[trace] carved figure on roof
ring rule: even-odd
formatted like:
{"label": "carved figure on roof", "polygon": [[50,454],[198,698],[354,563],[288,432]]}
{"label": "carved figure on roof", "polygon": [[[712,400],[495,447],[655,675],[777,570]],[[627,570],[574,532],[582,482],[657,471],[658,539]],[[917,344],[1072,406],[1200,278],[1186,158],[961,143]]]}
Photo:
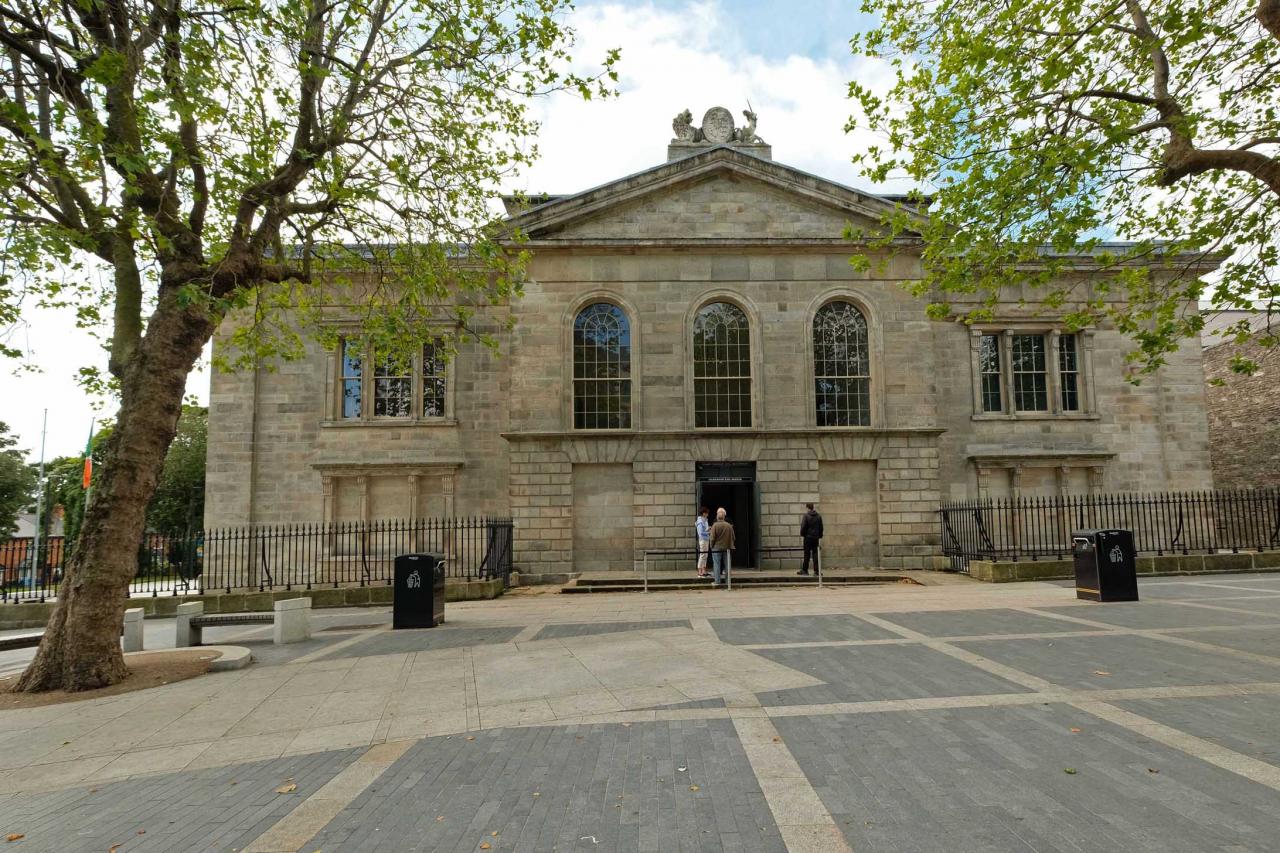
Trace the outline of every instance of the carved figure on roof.
{"label": "carved figure on roof", "polygon": [[748,108],[741,113],[747,120],[747,125],[735,132],[735,141],[744,144],[765,144],[764,140],[756,134],[757,114],[753,111],[748,101]]}
{"label": "carved figure on roof", "polygon": [[671,142],[694,143],[703,141],[703,135],[700,129],[692,125],[692,115],[690,109],[685,109],[673,119],[672,125],[675,137]]}

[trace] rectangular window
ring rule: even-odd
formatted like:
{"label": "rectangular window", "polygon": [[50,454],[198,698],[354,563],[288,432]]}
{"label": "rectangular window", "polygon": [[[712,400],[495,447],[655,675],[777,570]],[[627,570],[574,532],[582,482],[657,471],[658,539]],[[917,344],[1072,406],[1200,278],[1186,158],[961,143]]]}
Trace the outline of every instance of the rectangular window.
{"label": "rectangular window", "polygon": [[427,344],[423,346],[422,359],[422,373],[423,385],[422,418],[441,418],[446,416],[446,375],[447,365],[443,357],[439,355],[435,344]]}
{"label": "rectangular window", "polygon": [[341,416],[345,419],[359,419],[362,413],[361,405],[363,369],[363,363],[359,349],[354,342],[343,339],[341,347]]}
{"label": "rectangular window", "polygon": [[986,412],[1003,412],[1003,405],[1001,379],[1001,363],[1000,340],[999,335],[981,335],[979,357],[980,365],[982,410]]}
{"label": "rectangular window", "polygon": [[1080,411],[1079,384],[1079,368],[1076,335],[1062,335],[1059,339],[1059,369],[1061,388],[1062,410],[1068,412]]}
{"label": "rectangular window", "polygon": [[1011,342],[1013,397],[1016,411],[1048,411],[1047,373],[1045,339],[1045,335],[1014,335]]}
{"label": "rectangular window", "polygon": [[407,358],[400,356],[388,356],[378,361],[375,370],[373,415],[377,417],[405,418],[410,416],[412,400],[412,365]]}

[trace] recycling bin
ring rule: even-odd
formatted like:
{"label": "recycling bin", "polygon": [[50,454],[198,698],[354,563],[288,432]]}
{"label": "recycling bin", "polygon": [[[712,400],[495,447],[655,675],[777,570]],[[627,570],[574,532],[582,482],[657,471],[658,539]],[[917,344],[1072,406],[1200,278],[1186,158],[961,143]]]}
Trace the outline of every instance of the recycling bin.
{"label": "recycling bin", "polygon": [[1123,529],[1094,529],[1073,532],[1072,547],[1078,599],[1102,602],[1138,600],[1134,538],[1132,531]]}
{"label": "recycling bin", "polygon": [[393,628],[431,628],[443,623],[445,602],[445,559],[439,554],[401,554],[394,560]]}

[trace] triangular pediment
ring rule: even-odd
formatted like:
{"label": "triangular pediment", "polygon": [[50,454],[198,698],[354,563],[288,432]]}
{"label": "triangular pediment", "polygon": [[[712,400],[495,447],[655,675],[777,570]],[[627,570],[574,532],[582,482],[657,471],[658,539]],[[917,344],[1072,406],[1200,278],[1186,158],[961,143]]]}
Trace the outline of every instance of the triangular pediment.
{"label": "triangular pediment", "polygon": [[626,240],[676,242],[707,240],[841,240],[848,225],[871,232],[879,231],[881,215],[896,209],[895,203],[728,147],[717,147],[574,195],[555,198],[507,220],[532,240],[573,243]]}

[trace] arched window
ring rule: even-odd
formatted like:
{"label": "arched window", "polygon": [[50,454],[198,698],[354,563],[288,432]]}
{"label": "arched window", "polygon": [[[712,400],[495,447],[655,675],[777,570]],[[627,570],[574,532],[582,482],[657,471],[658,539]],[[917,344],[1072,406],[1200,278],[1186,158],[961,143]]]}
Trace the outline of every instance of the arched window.
{"label": "arched window", "polygon": [[816,421],[818,426],[866,426],[870,424],[870,372],[867,322],[863,314],[851,302],[837,301],[824,305],[815,316],[813,330]]}
{"label": "arched window", "polygon": [[595,303],[584,308],[575,318],[573,331],[574,425],[576,429],[628,429],[631,425],[630,331],[628,319],[620,307],[607,303]]}
{"label": "arched window", "polygon": [[695,426],[700,427],[751,427],[752,421],[750,332],[749,321],[741,309],[731,303],[715,302],[702,307],[696,315],[693,331],[693,350],[695,413]]}

